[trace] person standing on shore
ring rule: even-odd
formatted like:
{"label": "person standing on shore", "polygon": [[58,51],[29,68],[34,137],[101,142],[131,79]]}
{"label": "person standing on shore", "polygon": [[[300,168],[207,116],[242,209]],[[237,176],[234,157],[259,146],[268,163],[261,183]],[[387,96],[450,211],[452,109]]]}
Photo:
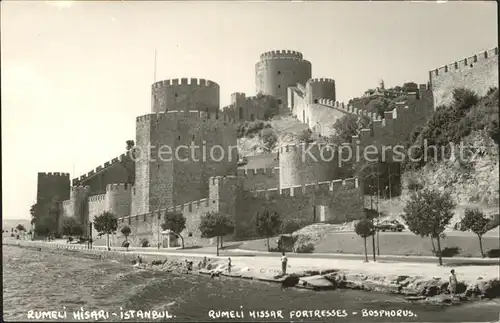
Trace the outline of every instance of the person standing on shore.
{"label": "person standing on shore", "polygon": [[231,274],[231,268],[232,266],[231,259],[229,256],[228,261],[228,273]]}
{"label": "person standing on shore", "polygon": [[284,251],[283,250],[281,259],[282,271],[282,275],[286,275],[287,262],[287,258]]}
{"label": "person standing on shore", "polygon": [[450,271],[449,282],[449,289],[452,297],[454,297],[456,292],[457,284],[457,279],[454,268]]}

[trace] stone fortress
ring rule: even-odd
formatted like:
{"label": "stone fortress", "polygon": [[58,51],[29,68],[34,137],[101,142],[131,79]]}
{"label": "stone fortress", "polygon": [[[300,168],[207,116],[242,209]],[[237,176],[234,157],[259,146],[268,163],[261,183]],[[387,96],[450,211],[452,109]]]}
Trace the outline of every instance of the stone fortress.
{"label": "stone fortress", "polygon": [[[286,219],[305,219],[315,222],[344,222],[364,217],[364,202],[362,184],[357,178],[348,178],[339,170],[337,154],[317,143],[279,146],[279,169],[245,169],[237,166],[237,150],[230,156],[220,154],[206,160],[198,150],[195,158],[189,157],[187,149],[179,150],[181,159],[158,160],[159,147],[167,145],[173,150],[193,143],[210,150],[217,145],[224,147],[237,147],[236,128],[240,120],[263,119],[270,110],[289,113],[321,135],[329,135],[329,125],[345,114],[365,115],[371,118],[370,128],[362,130],[360,136],[346,145],[394,145],[406,139],[414,126],[424,123],[438,105],[448,102],[452,88],[467,87],[482,95],[492,86],[498,86],[498,47],[429,72],[429,83],[420,85],[417,93],[409,93],[407,99],[381,118],[357,106],[336,102],[335,80],[327,78],[312,78],[311,64],[298,51],[282,50],[263,53],[256,65],[256,96],[246,97],[245,93],[232,93],[230,106],[220,108],[218,83],[202,79],[176,79],[157,82],[152,85],[151,113],[136,117],[135,148],[71,181],[68,173],[38,173],[37,202],[45,205],[55,197],[62,202],[63,215],[78,218],[87,231],[89,222],[106,210],[118,216],[119,231],[124,224],[130,227],[132,245],[138,245],[141,239],[147,239],[152,246],[164,242],[159,233],[165,211],[181,211],[186,218],[186,228],[183,234],[186,246],[199,244],[202,239],[198,228],[200,217],[208,212],[223,212],[233,216],[236,226],[233,238],[241,239],[255,236],[254,225],[255,214],[265,208],[278,212]],[[304,149],[316,156],[323,152],[325,161],[318,161],[304,153]]]}

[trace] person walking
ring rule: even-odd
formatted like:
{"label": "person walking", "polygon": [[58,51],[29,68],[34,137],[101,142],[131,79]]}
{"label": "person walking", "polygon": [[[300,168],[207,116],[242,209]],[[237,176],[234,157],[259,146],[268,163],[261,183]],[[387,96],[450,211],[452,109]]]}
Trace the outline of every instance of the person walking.
{"label": "person walking", "polygon": [[457,283],[457,279],[454,268],[450,271],[449,282],[449,290],[451,294],[452,297],[454,297],[456,293]]}
{"label": "person walking", "polygon": [[282,267],[282,274],[283,276],[286,275],[287,262],[287,258],[284,251],[282,251],[281,263]]}

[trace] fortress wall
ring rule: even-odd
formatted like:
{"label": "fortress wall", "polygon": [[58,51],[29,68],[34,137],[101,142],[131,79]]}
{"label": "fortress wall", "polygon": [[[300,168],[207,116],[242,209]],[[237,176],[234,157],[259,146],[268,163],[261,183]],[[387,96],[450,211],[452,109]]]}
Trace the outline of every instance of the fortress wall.
{"label": "fortress wall", "polygon": [[434,107],[451,103],[453,89],[461,87],[467,88],[474,91],[480,96],[484,96],[491,87],[498,87],[498,47],[488,50],[452,63],[438,68],[429,72],[430,81],[434,95]]}
{"label": "fortress wall", "polygon": [[306,84],[306,90],[309,104],[314,103],[317,99],[321,98],[328,99],[335,101],[336,97],[335,80],[328,78],[314,78],[308,80]]}
{"label": "fortress wall", "polygon": [[[137,160],[136,179],[135,210],[139,213],[148,213],[144,210],[154,210],[181,204],[208,196],[208,177],[218,175],[235,174],[237,166],[237,149],[232,149],[229,157],[229,147],[236,147],[236,131],[235,124],[224,114],[199,112],[197,109],[192,111],[170,111],[166,113],[150,114],[137,118],[137,147],[147,147],[151,142],[151,157]],[[211,149],[215,145],[220,146],[225,149]]]}
{"label": "fortress wall", "polygon": [[[203,239],[199,230],[199,224],[202,216],[209,212],[214,212],[215,208],[210,204],[208,199],[202,199],[184,204],[169,208],[160,212],[157,211],[138,215],[122,217],[118,219],[118,227],[117,234],[113,241],[113,245],[121,245],[125,238],[120,232],[121,228],[126,225],[131,228],[131,233],[128,239],[131,243],[131,246],[140,246],[141,239],[147,239],[151,246],[157,246],[158,240],[158,229],[161,234],[161,225],[165,220],[165,212],[181,211],[186,219],[186,229],[180,234],[183,235],[185,247],[198,245],[201,243],[206,243],[208,239]],[[159,240],[162,245],[166,247],[166,235],[159,234]],[[175,239],[173,234],[171,240],[172,246]]]}
{"label": "fortress wall", "polygon": [[74,215],[73,205],[71,200],[69,198],[68,200],[64,200],[62,203],[62,217],[73,217]]}
{"label": "fortress wall", "polygon": [[257,190],[269,188],[274,188],[279,186],[279,168],[261,168],[259,169],[238,169],[237,175],[243,178],[243,185],[246,190]]}
{"label": "fortress wall", "polygon": [[106,188],[105,199],[105,208],[116,216],[121,217],[130,215],[131,213],[132,185],[124,183],[120,183],[118,184],[108,184]]}
{"label": "fortress wall", "polygon": [[355,179],[347,179],[343,181],[341,180],[304,185],[280,190],[277,188],[267,190],[251,191],[244,191],[242,202],[237,211],[237,220],[238,232],[243,233],[237,236],[238,239],[256,237],[255,226],[255,218],[257,213],[262,212],[267,209],[273,212],[278,212],[284,221],[288,220],[297,219],[308,220],[312,222],[319,222],[323,219],[320,218],[321,210],[324,210],[325,215],[324,222],[337,223],[359,219],[365,215],[363,210],[364,204],[362,190]]}
{"label": "fortress wall", "polygon": [[219,109],[220,103],[219,85],[212,81],[203,79],[191,78],[181,78],[161,81],[157,82],[152,85],[152,107],[151,112],[155,113],[176,110],[182,111],[187,110],[194,110],[198,107],[198,111],[209,112],[215,112]]}
{"label": "fortress wall", "polygon": [[130,158],[124,154],[122,156],[105,163],[103,166],[99,166],[92,171],[73,180],[73,184],[89,186],[92,194],[104,193],[108,184],[117,183],[133,183],[135,175],[135,162]]}
{"label": "fortress wall", "polygon": [[287,107],[287,88],[290,86],[295,86],[297,83],[304,84],[311,78],[312,71],[310,62],[303,59],[301,53],[294,51],[281,50],[268,52],[261,55],[261,60],[257,63],[255,68],[256,82],[256,92],[274,96],[279,100],[278,103],[282,108]]}
{"label": "fortress wall", "polygon": [[37,175],[37,203],[42,206],[43,212],[48,212],[50,206],[54,198],[56,198],[61,202],[66,200],[70,198],[70,184],[69,173],[59,173],[61,172],[49,173],[39,172]]}
{"label": "fortress wall", "polygon": [[291,106],[289,103],[289,108],[291,112],[299,121],[303,123],[307,123],[307,121],[306,110],[308,114],[309,113],[307,110],[308,105],[306,101],[306,97],[299,92],[300,91],[293,90],[292,94],[291,95],[293,98],[293,103]]}
{"label": "fortress wall", "polygon": [[326,137],[330,136],[334,134],[332,127],[335,122],[342,117],[347,114],[352,114],[345,110],[341,109],[337,109],[321,104],[310,104],[308,107],[307,119],[309,120],[309,127],[314,131],[321,135]]}
{"label": "fortress wall", "polygon": [[149,212],[149,195],[150,163],[149,163],[151,152],[147,147],[151,142],[151,134],[152,130],[151,119],[150,115],[136,117],[136,138],[135,145],[140,150],[136,158],[135,167],[135,182],[134,187],[135,193],[133,202],[135,211],[134,214],[141,214]]}
{"label": "fortress wall", "polygon": [[279,180],[281,189],[310,183],[328,181],[338,178],[338,156],[335,150],[327,145],[309,144],[300,144],[298,145],[288,145],[279,147],[280,156],[279,161],[280,175]]}
{"label": "fortress wall", "polygon": [[[93,195],[88,197],[88,221],[86,225],[87,228],[88,226],[88,222],[92,222],[93,222],[95,218],[103,213],[103,212],[108,211],[106,208],[105,198],[105,194],[100,194],[98,195]],[[93,239],[96,239],[98,233],[93,224],[92,229],[92,235]]]}

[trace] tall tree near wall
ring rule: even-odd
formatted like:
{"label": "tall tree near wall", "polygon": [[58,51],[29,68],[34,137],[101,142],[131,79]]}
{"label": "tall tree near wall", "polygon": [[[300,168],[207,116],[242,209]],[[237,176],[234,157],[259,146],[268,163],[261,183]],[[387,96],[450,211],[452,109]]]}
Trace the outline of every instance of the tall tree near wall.
{"label": "tall tree near wall", "polygon": [[163,230],[169,230],[178,236],[181,240],[182,245],[182,249],[184,249],[184,239],[181,234],[182,232],[186,227],[186,219],[182,213],[181,212],[177,212],[173,211],[175,212],[166,212],[165,217],[165,222],[161,224],[162,231]]}
{"label": "tall tree near wall", "polygon": [[269,238],[278,234],[282,226],[282,222],[280,217],[277,212],[271,212],[266,208],[263,212],[257,213],[256,218],[256,225],[257,233],[261,236],[266,237],[267,243],[268,251],[270,251],[270,245]]}
{"label": "tall tree near wall", "polygon": [[455,206],[450,194],[447,191],[442,193],[436,190],[425,188],[413,194],[405,206],[403,218],[411,231],[423,237],[431,236],[437,238],[437,252],[439,259],[439,264],[442,265],[442,260],[440,238],[441,235],[452,219]]}
{"label": "tall tree near wall", "polygon": [[109,212],[106,211],[94,219],[94,227],[98,233],[99,236],[106,234],[107,238],[107,247],[109,251],[110,249],[110,245],[109,236],[110,234],[114,234],[116,231],[118,226],[117,222],[117,218],[113,213]]}
{"label": "tall tree near wall", "polygon": [[373,236],[375,233],[375,228],[372,221],[368,219],[363,219],[359,221],[358,221],[355,226],[355,230],[356,234],[363,238],[364,242],[365,257],[365,261],[368,262],[367,241],[366,241],[368,237]]}
{"label": "tall tree near wall", "polygon": [[217,256],[219,256],[219,244],[218,242],[220,237],[222,248],[222,237],[229,234],[233,233],[235,227],[234,223],[229,215],[217,212],[215,213],[208,213],[201,217],[199,228],[201,232],[201,238],[212,238],[217,237],[217,244],[216,248]]}
{"label": "tall tree near wall", "polygon": [[482,237],[485,233],[489,231],[490,227],[490,220],[477,208],[467,208],[464,213],[464,216],[461,221],[460,226],[460,231],[471,231],[477,235],[479,240],[479,246],[481,254],[484,259],[485,256],[482,244]]}

